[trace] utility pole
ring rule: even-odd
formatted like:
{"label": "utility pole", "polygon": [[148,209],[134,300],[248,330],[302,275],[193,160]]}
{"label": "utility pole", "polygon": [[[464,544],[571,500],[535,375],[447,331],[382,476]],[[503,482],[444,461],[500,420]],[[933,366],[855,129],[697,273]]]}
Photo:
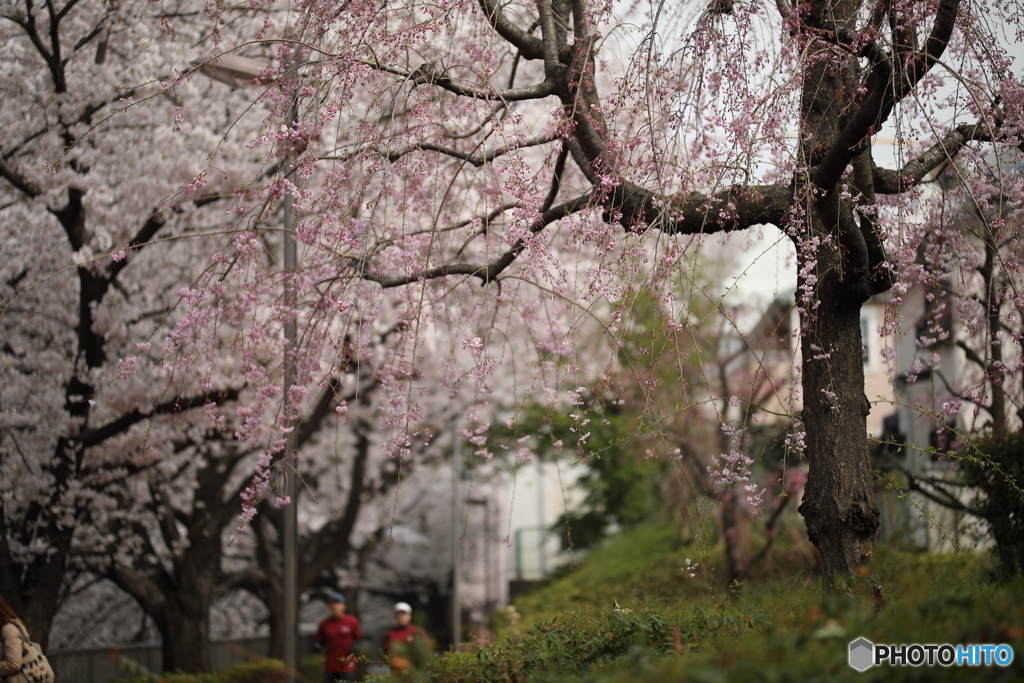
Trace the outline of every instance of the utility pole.
{"label": "utility pole", "polygon": [[[286,438],[283,462],[286,494],[289,502],[284,511],[282,542],[284,594],[284,661],[287,683],[296,683],[298,659],[297,654],[297,618],[298,604],[297,585],[298,581],[297,570],[298,539],[297,512],[298,474],[297,470],[295,420],[291,415],[288,399],[290,388],[295,382],[295,363],[297,327],[295,280],[295,270],[297,259],[297,251],[294,239],[294,197],[288,192],[283,198],[284,228],[284,305],[287,318],[284,329],[286,341],[283,374],[283,404],[286,408],[287,425],[290,429]],[[296,93],[293,93],[288,112],[287,126],[294,126],[298,115]],[[290,166],[295,156],[289,146],[282,165],[285,178],[290,174]],[[293,67],[295,61],[289,53],[284,64],[286,71]]]}
{"label": "utility pole", "polygon": [[456,416],[452,421],[453,444],[452,449],[452,482],[451,541],[452,578],[451,614],[452,641],[454,650],[458,651],[461,640],[461,605],[459,589],[461,557],[459,540],[460,502],[461,496],[460,485],[462,465],[461,450],[461,442],[458,430],[460,420]]}
{"label": "utility pole", "polygon": [[[297,667],[297,559],[298,545],[297,508],[298,474],[296,469],[294,420],[289,416],[288,423],[292,429],[287,435],[283,462],[286,494],[290,502],[284,509],[282,548],[283,555],[285,636],[284,641],[284,660],[287,683],[295,683]],[[295,297],[293,272],[296,265],[297,252],[293,236],[293,196],[287,193],[284,198],[284,245],[285,289],[284,298],[286,313],[290,317],[285,325],[284,394],[284,400],[287,407],[288,393],[295,380],[295,368],[294,357],[297,331],[294,313]]]}
{"label": "utility pole", "polygon": [[[298,532],[297,527],[297,482],[295,428],[295,420],[288,416],[288,426],[292,428],[288,433],[281,463],[284,479],[285,496],[291,501],[284,509],[282,540],[284,594],[284,661],[288,683],[295,683],[297,668],[297,614],[298,608],[297,577]],[[289,389],[295,382],[295,348],[297,333],[295,310],[296,298],[294,286],[294,272],[297,260],[297,249],[293,238],[294,198],[290,193],[283,198],[284,228],[284,286],[283,303],[288,319],[284,325],[285,345],[283,365],[283,405],[287,415]],[[202,72],[216,80],[238,88],[252,83],[267,65],[256,60],[229,54],[196,64]],[[296,97],[293,93],[288,115],[288,125],[292,126],[298,117]],[[283,160],[282,170],[287,178],[294,155],[289,149]],[[286,71],[293,68],[295,61],[289,55],[284,64]]]}

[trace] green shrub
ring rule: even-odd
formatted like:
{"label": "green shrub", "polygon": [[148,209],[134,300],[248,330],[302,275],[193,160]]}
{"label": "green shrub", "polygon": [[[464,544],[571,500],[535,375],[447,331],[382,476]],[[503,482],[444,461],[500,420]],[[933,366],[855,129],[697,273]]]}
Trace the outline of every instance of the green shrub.
{"label": "green shrub", "polygon": [[995,542],[996,551],[1002,571],[1008,577],[1016,576],[1024,572],[1024,495],[1020,486],[1024,481],[1024,433],[993,435],[970,446],[970,450],[961,462],[966,484],[979,488],[984,494],[975,506],[976,513],[987,522]]}

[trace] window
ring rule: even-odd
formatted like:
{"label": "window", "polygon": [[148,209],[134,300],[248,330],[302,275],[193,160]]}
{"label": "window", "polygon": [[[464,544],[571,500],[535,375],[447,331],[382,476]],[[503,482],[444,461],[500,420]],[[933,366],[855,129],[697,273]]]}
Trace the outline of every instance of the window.
{"label": "window", "polygon": [[860,315],[860,328],[862,343],[864,372],[875,372],[879,371],[880,339],[877,331],[878,325],[878,309],[874,306],[862,308]]}

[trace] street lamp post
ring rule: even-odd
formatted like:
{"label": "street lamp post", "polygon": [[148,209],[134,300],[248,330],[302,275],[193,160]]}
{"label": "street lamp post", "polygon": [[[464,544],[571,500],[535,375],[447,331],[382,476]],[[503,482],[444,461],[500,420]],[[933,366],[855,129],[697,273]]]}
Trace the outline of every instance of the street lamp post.
{"label": "street lamp post", "polygon": [[[286,497],[290,500],[284,511],[282,546],[284,583],[284,620],[285,624],[284,659],[287,683],[295,683],[297,666],[297,612],[298,608],[297,575],[298,532],[297,525],[297,484],[298,474],[294,460],[296,448],[294,419],[289,416],[287,425],[291,428],[287,436],[284,457]],[[287,407],[289,389],[295,381],[295,369],[294,358],[296,338],[296,323],[294,314],[295,297],[293,272],[296,265],[297,252],[293,236],[293,196],[287,193],[284,198],[284,219],[285,223],[284,246],[285,287],[284,297],[286,313],[289,317],[285,325],[284,402]]]}
{"label": "street lamp post", "polygon": [[[297,526],[297,471],[293,461],[296,448],[294,420],[288,417],[289,431],[282,460],[285,480],[285,494],[290,501],[284,511],[282,542],[284,597],[284,663],[288,683],[295,683],[297,667],[297,613],[298,609],[297,576],[298,533]],[[284,301],[286,313],[289,317],[284,328],[286,342],[283,366],[283,399],[286,413],[289,389],[295,383],[295,366],[294,359],[297,328],[293,312],[296,301],[293,276],[297,258],[296,245],[293,238],[293,197],[290,193],[285,195],[283,202],[284,222]],[[235,87],[251,85],[267,65],[257,60],[231,54],[227,54],[199,64],[199,70],[211,78]],[[289,111],[289,120],[294,121],[297,115],[296,102],[293,97]],[[287,174],[290,152],[285,158],[282,167]]]}
{"label": "street lamp post", "polygon": [[462,468],[461,443],[458,430],[460,420],[456,417],[452,421],[453,446],[452,455],[452,479],[451,542],[452,577],[451,616],[452,639],[453,649],[458,651],[461,640],[461,625],[460,574],[461,556],[458,530],[459,526],[461,503],[460,481]]}

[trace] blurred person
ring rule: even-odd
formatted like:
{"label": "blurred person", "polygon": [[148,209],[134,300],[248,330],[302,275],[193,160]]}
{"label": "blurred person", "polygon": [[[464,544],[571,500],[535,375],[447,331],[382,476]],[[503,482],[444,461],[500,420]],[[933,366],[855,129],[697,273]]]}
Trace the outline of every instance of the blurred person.
{"label": "blurred person", "polygon": [[430,655],[431,643],[430,638],[424,630],[412,623],[412,608],[407,602],[397,602],[394,607],[394,616],[396,625],[389,630],[384,639],[383,648],[393,671],[407,671],[421,664]]}
{"label": "blurred person", "polygon": [[337,683],[357,680],[357,663],[353,648],[355,640],[364,638],[359,621],[355,616],[346,613],[347,605],[345,596],[339,593],[329,593],[327,598],[330,615],[320,622],[314,641],[325,649],[325,683]]}
{"label": "blurred person", "polygon": [[4,599],[0,596],[0,639],[2,643],[0,650],[0,679],[5,683],[28,683],[28,679],[22,671],[24,642],[28,640],[27,630],[22,622]]}

